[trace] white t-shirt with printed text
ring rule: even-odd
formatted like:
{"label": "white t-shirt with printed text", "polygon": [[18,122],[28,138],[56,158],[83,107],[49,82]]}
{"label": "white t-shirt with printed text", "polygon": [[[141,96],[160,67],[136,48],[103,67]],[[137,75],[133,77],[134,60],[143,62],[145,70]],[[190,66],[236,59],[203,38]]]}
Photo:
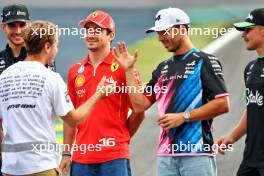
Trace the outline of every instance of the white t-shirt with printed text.
{"label": "white t-shirt with printed text", "polygon": [[2,142],[2,156],[3,160],[2,167],[2,172],[7,174],[16,175],[25,175],[40,172],[58,167],[59,163],[59,155],[58,148],[54,148],[56,143],[55,128],[55,121],[56,115],[64,116],[74,108],[68,95],[67,86],[59,74],[48,69],[38,61],[23,61],[15,64],[6,69],[0,76],[0,116],[3,120],[2,125],[3,126],[4,138]]}

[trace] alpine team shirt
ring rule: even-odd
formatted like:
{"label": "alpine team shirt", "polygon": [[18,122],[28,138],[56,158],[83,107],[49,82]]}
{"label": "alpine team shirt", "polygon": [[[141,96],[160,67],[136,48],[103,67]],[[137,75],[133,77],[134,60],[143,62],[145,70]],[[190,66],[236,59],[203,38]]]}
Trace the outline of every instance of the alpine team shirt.
{"label": "alpine team shirt", "polygon": [[[215,56],[206,54],[195,48],[184,55],[180,56],[174,56],[170,59],[163,62],[153,71],[151,81],[147,84],[145,96],[153,103],[156,101],[160,116],[161,116],[167,113],[178,113],[198,108],[209,101],[216,98],[226,96],[228,96],[222,74],[222,67],[219,61]],[[211,131],[212,120],[204,120],[202,121],[197,121],[185,123],[178,127],[165,131],[162,127],[160,133],[159,144],[157,150],[157,156],[177,156],[212,155],[212,149],[213,139]]]}
{"label": "alpine team shirt", "polygon": [[244,75],[246,88],[246,94],[247,116],[247,132],[245,149],[244,153],[243,164],[244,164],[250,167],[260,168],[264,168],[264,136],[263,131],[264,117],[263,119],[264,111],[264,98],[263,100],[264,92],[264,58],[259,58],[250,62],[245,69]]}
{"label": "alpine team shirt", "polygon": [[64,116],[73,109],[73,106],[68,95],[66,85],[60,75],[48,69],[40,63],[35,61],[21,61],[7,68],[0,76],[0,116],[3,121],[2,125],[3,127],[4,137],[2,143],[2,156],[3,160],[2,167],[2,172],[11,175],[26,175],[39,172],[59,167],[59,145],[56,144],[55,131],[55,121],[56,115]]}
{"label": "alpine team shirt", "polygon": [[80,63],[75,64],[70,68],[68,76],[68,84],[69,94],[76,109],[94,94],[99,83],[104,75],[106,77],[106,83],[110,84],[115,82],[120,89],[113,94],[101,100],[96,104],[87,118],[82,123],[77,126],[77,132],[76,141],[72,148],[73,154],[73,161],[86,164],[99,163],[121,158],[129,158],[129,149],[130,137],[127,122],[128,111],[131,106],[128,94],[120,92],[122,87],[124,87],[126,83],[125,73],[122,67],[116,63],[114,55],[110,52],[106,57],[103,62],[96,67],[93,67],[88,56],[83,59]]}

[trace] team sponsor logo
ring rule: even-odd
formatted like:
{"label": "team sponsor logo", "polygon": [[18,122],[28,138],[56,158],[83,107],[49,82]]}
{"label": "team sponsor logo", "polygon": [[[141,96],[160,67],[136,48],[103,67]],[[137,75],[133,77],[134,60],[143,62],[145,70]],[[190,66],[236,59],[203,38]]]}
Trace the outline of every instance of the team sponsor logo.
{"label": "team sponsor logo", "polygon": [[108,78],[107,78],[105,82],[108,84],[113,84],[117,82],[117,81],[114,80],[112,76]]}
{"label": "team sponsor logo", "polygon": [[161,15],[159,14],[155,19],[155,21],[159,21],[161,19]]}
{"label": "team sponsor logo", "polygon": [[246,19],[254,20],[253,19],[253,15],[252,14],[248,14],[247,18]]}
{"label": "team sponsor logo", "polygon": [[195,66],[196,62],[195,59],[193,62],[189,63],[187,63],[187,66],[193,66],[191,67]]}
{"label": "team sponsor logo", "polygon": [[112,63],[111,66],[111,71],[114,72],[119,68],[119,64],[115,63]]}
{"label": "team sponsor logo", "polygon": [[247,88],[246,91],[246,96],[247,94],[246,101],[246,105],[253,104],[257,104],[258,106],[262,106],[263,104],[263,95],[261,95],[258,91],[257,89],[255,93],[253,93],[253,91]]}
{"label": "team sponsor logo", "polygon": [[185,71],[183,78],[187,78],[189,76],[187,75],[194,74],[194,72],[196,61],[195,60],[191,62],[186,64]]}
{"label": "team sponsor logo", "polygon": [[264,76],[264,68],[262,68],[262,72],[260,76],[261,77],[263,78]]}
{"label": "team sponsor logo", "polygon": [[249,76],[250,76],[252,72],[251,73],[252,68],[253,70],[254,64],[251,64],[249,68],[249,70],[250,71],[246,72],[246,79],[248,82]]}
{"label": "team sponsor logo", "polygon": [[5,13],[5,17],[7,17],[11,15],[11,11],[7,11],[9,12],[6,14]]}
{"label": "team sponsor logo", "polygon": [[168,72],[168,65],[165,65],[163,69],[161,70],[161,74],[164,74]]}
{"label": "team sponsor logo", "polygon": [[163,77],[160,81],[160,82],[164,82],[174,80],[181,79],[185,79],[189,76],[185,75],[175,75],[171,76]]}
{"label": "team sponsor logo", "polygon": [[193,53],[193,57],[194,56],[198,58],[200,57],[197,53]]}
{"label": "team sponsor logo", "polygon": [[249,79],[249,77],[252,72],[250,71],[248,72],[246,72],[246,81],[250,80]]}
{"label": "team sponsor logo", "polygon": [[91,16],[92,18],[96,18],[98,15],[98,13],[96,12],[92,13]]}
{"label": "team sponsor logo", "polygon": [[209,59],[213,69],[215,75],[222,75],[222,68],[219,63],[219,59],[213,56],[209,56]]}
{"label": "team sponsor logo", "polygon": [[1,69],[5,68],[6,64],[3,58],[0,58],[0,69]]}
{"label": "team sponsor logo", "polygon": [[86,91],[85,89],[79,89],[81,90],[77,90],[76,93],[80,99],[82,97],[85,95]]}
{"label": "team sponsor logo", "polygon": [[80,87],[84,85],[85,81],[85,76],[83,75],[78,75],[75,80],[75,85],[78,87]]}
{"label": "team sponsor logo", "polygon": [[17,15],[22,16],[26,16],[26,12],[21,11],[17,11]]}
{"label": "team sponsor logo", "polygon": [[85,69],[84,65],[81,65],[78,69],[78,71],[76,71],[80,74],[83,73]]}
{"label": "team sponsor logo", "polygon": [[251,64],[249,70],[251,70],[254,66],[254,64]]}

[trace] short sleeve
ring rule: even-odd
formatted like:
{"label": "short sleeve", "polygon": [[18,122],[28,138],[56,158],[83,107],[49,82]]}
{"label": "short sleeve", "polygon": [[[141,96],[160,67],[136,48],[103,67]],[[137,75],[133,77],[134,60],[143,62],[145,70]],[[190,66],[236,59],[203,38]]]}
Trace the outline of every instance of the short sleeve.
{"label": "short sleeve", "polygon": [[155,103],[156,99],[155,91],[153,90],[155,90],[155,86],[158,80],[158,73],[157,75],[158,71],[157,71],[158,69],[159,68],[155,69],[152,73],[152,77],[151,79],[147,84],[145,88],[144,94],[149,100],[152,104]]}
{"label": "short sleeve", "polygon": [[219,59],[214,56],[210,56],[206,55],[203,57],[202,74],[201,73],[203,88],[203,93],[206,99],[209,100],[210,100],[228,95],[225,83],[223,76],[221,63],[220,63]]}
{"label": "short sleeve", "polygon": [[75,81],[73,76],[72,69],[70,69],[68,73],[68,83],[67,81],[68,89],[68,93],[73,104],[76,109],[76,94],[74,90],[74,83]]}
{"label": "short sleeve", "polygon": [[254,64],[255,64],[257,60],[254,60],[249,63],[247,65],[244,71],[244,82],[246,86],[246,83],[250,74],[251,74],[251,70],[254,68]]}
{"label": "short sleeve", "polygon": [[[245,87],[248,87],[247,86],[247,84],[250,74],[251,76],[251,71],[254,67],[254,65],[257,60],[254,60],[249,63],[247,65],[244,71],[244,79]],[[248,97],[247,93],[246,88],[245,88],[244,92],[243,93],[243,99],[246,104],[247,95]]]}
{"label": "short sleeve", "polygon": [[54,83],[52,98],[52,103],[56,114],[60,116],[64,116],[68,114],[70,111],[74,109],[73,105],[68,93],[67,87],[61,76],[58,74],[56,74],[56,79]]}

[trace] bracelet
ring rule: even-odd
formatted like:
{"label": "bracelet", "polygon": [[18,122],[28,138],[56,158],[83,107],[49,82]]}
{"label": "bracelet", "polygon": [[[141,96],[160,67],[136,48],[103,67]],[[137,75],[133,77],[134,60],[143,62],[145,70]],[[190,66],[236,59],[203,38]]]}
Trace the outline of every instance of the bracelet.
{"label": "bracelet", "polygon": [[71,152],[64,152],[63,151],[62,156],[67,156],[71,157],[71,155],[72,157]]}

